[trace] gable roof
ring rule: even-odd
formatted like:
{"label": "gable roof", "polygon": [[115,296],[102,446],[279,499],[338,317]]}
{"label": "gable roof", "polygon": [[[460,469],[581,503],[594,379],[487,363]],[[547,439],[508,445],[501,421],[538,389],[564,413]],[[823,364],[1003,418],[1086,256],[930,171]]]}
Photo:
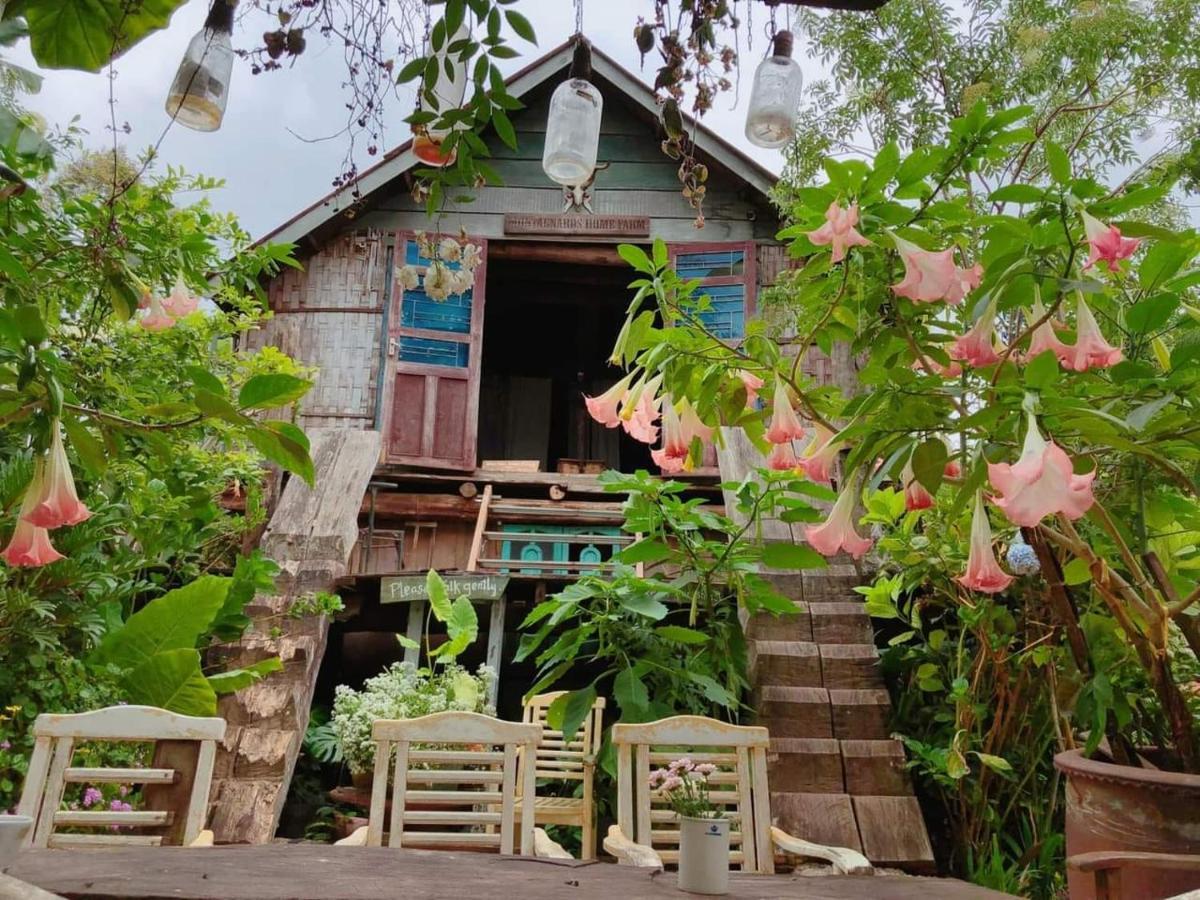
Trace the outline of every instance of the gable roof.
{"label": "gable roof", "polygon": [[[345,212],[350,204],[339,206],[337,200],[352,197],[356,188],[360,201],[422,163],[414,156],[411,139],[387,154],[381,161],[365,171],[354,180],[330,193],[259,239],[256,244],[272,241],[297,243],[312,232]],[[718,163],[741,178],[765,198],[778,179],[775,174],[692,117],[684,116],[689,129],[693,128],[695,145],[700,154]],[[573,39],[569,39],[509,77],[505,82],[509,94],[520,99],[567,70],[570,66],[574,44]],[[593,75],[612,84],[653,120],[658,118],[658,103],[650,86],[593,45],[592,50]]]}

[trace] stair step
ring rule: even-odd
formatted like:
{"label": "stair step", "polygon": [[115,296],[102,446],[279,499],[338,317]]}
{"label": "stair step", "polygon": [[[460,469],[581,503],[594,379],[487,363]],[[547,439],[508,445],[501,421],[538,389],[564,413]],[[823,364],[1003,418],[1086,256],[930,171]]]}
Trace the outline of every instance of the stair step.
{"label": "stair step", "polygon": [[905,765],[906,760],[903,746],[899,740],[840,740],[846,789],[851,795],[907,796],[912,794],[912,787]]}
{"label": "stair step", "polygon": [[770,796],[772,817],[778,827],[790,835],[822,845],[843,847],[862,852],[862,847],[851,799],[844,793],[777,792],[772,789]]}
{"label": "stair step", "polygon": [[771,787],[782,791],[796,793],[836,793],[845,791],[845,786],[840,745],[838,741],[830,739],[796,738],[771,738],[768,754],[768,777]]}
{"label": "stair step", "polygon": [[751,640],[795,641],[810,642],[814,639],[808,605],[798,601],[793,604],[797,613],[778,615],[768,612],[761,612],[749,617],[745,627],[746,637]]}
{"label": "stair step", "polygon": [[756,722],[768,728],[772,736],[780,738],[833,738],[832,712],[828,693],[824,688],[769,685],[756,690]]}
{"label": "stair step", "polygon": [[901,867],[916,874],[933,874],[935,868],[933,854],[918,801],[913,796],[854,796],[852,801],[863,853],[876,865]]}
{"label": "stair step", "polygon": [[803,583],[804,577],[803,573],[771,572],[764,571],[760,574],[766,581],[770,582],[777,592],[788,598],[799,601],[803,599]]}
{"label": "stair step", "polygon": [[863,583],[863,578],[855,572],[838,573],[827,570],[821,570],[814,572],[805,572],[803,578],[803,599],[813,603],[857,600],[862,603],[861,596],[853,589]]}
{"label": "stair step", "polygon": [[833,689],[828,691],[834,737],[840,739],[881,740],[889,737],[891,711],[889,693],[884,689],[863,689],[859,690]]}
{"label": "stair step", "polygon": [[775,685],[801,687],[822,687],[822,676],[818,646],[814,643],[801,641],[771,641],[757,640],[750,643],[751,682],[761,687]]}
{"label": "stair step", "polygon": [[879,660],[877,651],[873,644],[819,644],[821,669],[824,686],[828,689],[876,689],[882,687],[882,679],[879,669]]}
{"label": "stair step", "polygon": [[812,636],[812,640],[820,644],[873,644],[874,632],[863,602],[842,602],[815,603],[808,609]]}

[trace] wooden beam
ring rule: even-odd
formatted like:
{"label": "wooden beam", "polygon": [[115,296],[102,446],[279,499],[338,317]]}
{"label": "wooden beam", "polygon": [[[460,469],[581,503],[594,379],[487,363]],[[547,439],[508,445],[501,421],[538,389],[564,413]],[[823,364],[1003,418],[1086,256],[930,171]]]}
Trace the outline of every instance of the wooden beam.
{"label": "wooden beam", "polygon": [[493,486],[489,484],[485,486],[480,504],[468,560],[467,571],[472,572],[477,571],[482,545],[483,536],[487,526],[493,490]]}
{"label": "wooden beam", "polygon": [[498,240],[490,243],[488,249],[488,262],[505,261],[555,262],[577,265],[609,266],[626,268],[628,264],[618,255],[614,244],[573,244],[543,241],[526,241]]}
{"label": "wooden beam", "polygon": [[[509,520],[525,522],[561,522],[598,523],[618,525],[622,522],[622,504],[614,502],[556,501],[545,499],[505,499],[493,494],[492,502],[495,514],[499,516],[506,506],[514,511],[502,513]],[[381,491],[376,497],[376,519],[476,520],[480,506],[479,500],[464,498],[455,494],[394,493]],[[367,497],[360,508],[363,515],[368,514],[370,501]]]}

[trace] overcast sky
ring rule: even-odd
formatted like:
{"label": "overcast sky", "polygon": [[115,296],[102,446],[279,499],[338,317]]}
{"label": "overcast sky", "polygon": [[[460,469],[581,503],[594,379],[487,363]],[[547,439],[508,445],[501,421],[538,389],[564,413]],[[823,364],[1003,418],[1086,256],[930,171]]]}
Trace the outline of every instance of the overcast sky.
{"label": "overcast sky", "polygon": [[[161,147],[161,161],[225,180],[226,188],[211,195],[215,207],[237,213],[244,227],[254,236],[262,235],[327,193],[348,148],[346,137],[308,144],[288,132],[308,137],[326,136],[340,127],[344,119],[342,47],[329,46],[319,35],[308,35],[308,48],[293,68],[253,77],[244,61],[236,61],[225,121],[218,132],[198,133],[177,124],[170,129]],[[187,42],[203,22],[208,0],[189,0],[175,14],[168,29],[152,35],[116,62],[117,122],[132,129],[124,141],[131,154],[154,143],[169,121],[163,107],[167,89]],[[42,91],[27,102],[53,125],[65,125],[77,114],[90,146],[110,146],[108,98],[109,88],[106,76],[47,70]],[[640,62],[631,35],[638,16],[652,13],[651,0],[584,0],[584,30],[594,44],[636,73]],[[756,4],[752,51],[743,46],[741,91],[736,104],[732,92],[722,96],[704,122],[775,172],[783,165],[780,153],[753,147],[742,137],[750,76],[768,46],[764,36],[765,8]],[[566,39],[574,30],[573,5],[567,0],[521,0],[519,7],[533,22],[539,40],[536,48],[516,40],[522,58],[505,61],[505,72],[512,72]],[[389,101],[390,130],[383,143],[387,149],[409,137],[402,119],[410,111],[411,99]],[[14,63],[33,65],[24,45],[13,54]],[[817,64],[801,58],[807,79],[820,76]],[[235,32],[234,46],[247,47],[251,36]],[[653,78],[653,57],[648,57],[643,78]],[[358,162],[362,170],[373,161],[363,153]]]}

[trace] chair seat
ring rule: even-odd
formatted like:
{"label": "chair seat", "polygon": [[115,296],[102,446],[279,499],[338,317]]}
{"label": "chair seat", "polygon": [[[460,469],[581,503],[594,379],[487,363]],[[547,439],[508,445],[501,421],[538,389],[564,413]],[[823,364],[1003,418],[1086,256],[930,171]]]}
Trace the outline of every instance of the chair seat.
{"label": "chair seat", "polygon": [[[582,798],[571,797],[537,796],[534,802],[534,814],[535,824],[551,824],[574,825],[582,826],[584,818],[584,802]],[[520,819],[521,807],[519,802],[515,809],[516,816]]]}

